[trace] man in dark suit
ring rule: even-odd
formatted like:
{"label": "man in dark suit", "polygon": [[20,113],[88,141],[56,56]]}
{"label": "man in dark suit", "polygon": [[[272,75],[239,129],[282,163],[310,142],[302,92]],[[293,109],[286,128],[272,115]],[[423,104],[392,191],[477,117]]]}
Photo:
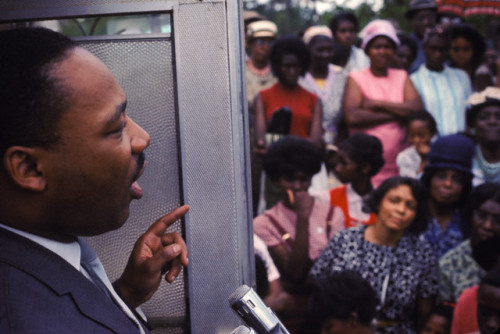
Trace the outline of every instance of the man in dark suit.
{"label": "man in dark suit", "polygon": [[149,135],[126,115],[126,96],[110,72],[101,61],[66,37],[49,30],[39,28],[13,30],[0,32],[0,307],[0,333],[149,333],[147,323],[138,307],[150,298],[159,286],[162,276],[171,283],[188,262],[187,247],[178,233],[165,233],[167,227],[188,212],[188,206],[180,207],[157,221],[136,242],[124,272],[116,282],[110,283],[96,254],[80,237],[96,235],[121,227],[128,217],[130,200],[142,198],[142,190],[137,181],[144,168],[144,151],[149,144]]}

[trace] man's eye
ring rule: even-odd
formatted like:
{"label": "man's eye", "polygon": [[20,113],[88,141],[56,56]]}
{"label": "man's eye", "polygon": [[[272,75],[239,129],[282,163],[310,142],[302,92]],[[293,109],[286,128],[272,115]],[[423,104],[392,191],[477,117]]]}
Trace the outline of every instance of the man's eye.
{"label": "man's eye", "polygon": [[123,131],[126,126],[126,122],[124,121],[120,126],[111,131],[111,133],[119,133],[123,132]]}

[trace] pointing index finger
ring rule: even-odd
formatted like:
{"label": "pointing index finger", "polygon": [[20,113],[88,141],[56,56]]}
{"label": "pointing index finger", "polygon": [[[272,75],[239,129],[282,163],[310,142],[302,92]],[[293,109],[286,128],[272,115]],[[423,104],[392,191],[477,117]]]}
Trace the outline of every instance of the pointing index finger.
{"label": "pointing index finger", "polygon": [[187,213],[189,209],[189,205],[184,205],[177,208],[171,212],[164,216],[160,218],[148,229],[148,233],[152,233],[156,235],[161,237],[165,232],[168,227],[176,221],[181,218]]}

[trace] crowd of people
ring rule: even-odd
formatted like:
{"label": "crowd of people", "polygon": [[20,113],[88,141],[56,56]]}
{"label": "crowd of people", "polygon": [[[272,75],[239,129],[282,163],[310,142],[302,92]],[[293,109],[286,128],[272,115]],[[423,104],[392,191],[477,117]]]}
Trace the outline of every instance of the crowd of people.
{"label": "crowd of people", "polygon": [[497,79],[499,68],[500,32],[487,41],[476,28],[450,13],[441,13],[434,0],[412,0],[405,15],[412,25],[411,35],[400,32],[392,21],[376,19],[361,28],[355,15],[349,12],[336,13],[328,26],[312,26],[297,35],[280,35],[274,23],[254,13],[246,20],[247,85],[252,145],[253,224],[258,254],[257,281],[266,286],[258,291],[293,333],[500,333],[500,83]]}

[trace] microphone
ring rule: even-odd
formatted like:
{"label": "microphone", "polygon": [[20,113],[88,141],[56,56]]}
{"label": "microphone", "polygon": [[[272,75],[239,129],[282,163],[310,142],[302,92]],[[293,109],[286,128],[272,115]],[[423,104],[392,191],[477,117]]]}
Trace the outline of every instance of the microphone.
{"label": "microphone", "polygon": [[241,325],[231,332],[231,334],[257,334],[254,330],[243,325]]}
{"label": "microphone", "polygon": [[233,309],[242,319],[247,325],[254,329],[260,334],[290,334],[272,310],[264,304],[264,303],[254,290],[246,285],[242,285],[233,292],[228,299],[230,304]]}

